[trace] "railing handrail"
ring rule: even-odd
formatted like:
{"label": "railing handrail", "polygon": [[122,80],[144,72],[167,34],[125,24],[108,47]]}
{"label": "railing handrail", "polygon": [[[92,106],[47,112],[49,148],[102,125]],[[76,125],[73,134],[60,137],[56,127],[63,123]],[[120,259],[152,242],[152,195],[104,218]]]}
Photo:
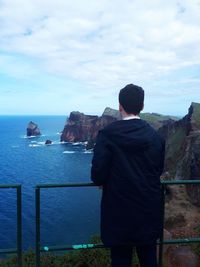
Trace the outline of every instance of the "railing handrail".
{"label": "railing handrail", "polygon": [[21,187],[21,184],[0,184],[0,190],[2,187],[2,189],[6,188],[4,189],[13,188],[17,188]]}
{"label": "railing handrail", "polygon": [[[41,246],[40,249],[41,252],[58,251],[73,250],[86,249],[103,248],[107,248],[102,243],[92,244],[93,243],[86,244],[82,243],[84,244],[69,245],[55,246]],[[161,243],[167,245],[172,244],[176,244],[193,243],[198,243],[200,242],[200,238],[183,238],[181,239],[167,239],[162,241],[164,242],[157,241],[157,245],[160,245]],[[108,247],[109,249],[109,246]]]}
{"label": "railing handrail", "polygon": [[[70,187],[80,187],[97,186],[93,183],[89,183],[85,182],[85,183],[64,183],[46,184],[39,184],[34,187],[36,188],[53,188]],[[190,184],[200,184],[200,180],[163,180],[162,179],[161,184],[168,185],[173,185]]]}
{"label": "railing handrail", "polygon": [[34,187],[37,188],[56,188],[60,187],[58,188],[65,187],[84,187],[93,186],[97,186],[93,183],[66,183],[62,184],[64,183],[59,184],[55,183],[56,184],[39,184]]}
{"label": "railing handrail", "polygon": [[[57,184],[40,184],[36,185],[35,189],[36,211],[36,267],[40,267],[40,252],[55,251],[71,250],[78,249],[85,249],[102,248],[106,247],[102,244],[85,244],[65,246],[41,246],[40,241],[40,189],[56,188],[79,187],[86,187],[97,186],[93,183],[73,183],[61,184],[55,183]],[[163,245],[164,244],[192,243],[196,242],[200,243],[200,238],[190,238],[178,239],[164,240],[164,222],[165,202],[166,186],[169,185],[195,184],[196,185],[200,184],[200,180],[161,180],[162,194],[162,219],[163,217],[162,224],[163,222],[162,228],[163,230],[161,234],[160,239],[157,243],[159,246],[159,267],[162,267]]]}
{"label": "railing handrail", "polygon": [[189,184],[200,184],[200,180],[163,180],[162,179],[161,184],[170,185],[174,185]]}

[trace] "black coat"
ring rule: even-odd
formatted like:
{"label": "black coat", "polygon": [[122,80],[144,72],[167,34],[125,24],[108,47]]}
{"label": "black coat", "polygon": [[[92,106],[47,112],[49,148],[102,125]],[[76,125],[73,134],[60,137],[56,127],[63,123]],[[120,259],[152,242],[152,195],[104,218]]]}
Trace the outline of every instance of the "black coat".
{"label": "black coat", "polygon": [[161,209],[161,191],[160,176],[163,170],[165,145],[164,142],[155,130],[146,122],[140,119],[132,119],[130,120],[123,120],[114,122],[99,132],[94,150],[94,154],[92,162],[91,177],[92,181],[97,185],[103,185],[103,191],[101,205],[101,237],[104,244],[108,246],[119,245],[128,245],[126,244],[139,245],[152,244],[158,239],[161,231],[162,222]]}

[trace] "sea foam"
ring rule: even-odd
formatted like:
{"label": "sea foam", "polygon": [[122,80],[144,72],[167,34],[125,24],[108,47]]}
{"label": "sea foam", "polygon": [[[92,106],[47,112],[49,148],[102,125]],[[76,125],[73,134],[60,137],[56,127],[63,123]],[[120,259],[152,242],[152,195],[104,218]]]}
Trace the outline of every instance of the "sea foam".
{"label": "sea foam", "polygon": [[37,144],[33,143],[35,144],[29,144],[29,147],[38,147],[42,145]]}
{"label": "sea foam", "polygon": [[76,153],[76,151],[63,151],[64,154],[71,154]]}

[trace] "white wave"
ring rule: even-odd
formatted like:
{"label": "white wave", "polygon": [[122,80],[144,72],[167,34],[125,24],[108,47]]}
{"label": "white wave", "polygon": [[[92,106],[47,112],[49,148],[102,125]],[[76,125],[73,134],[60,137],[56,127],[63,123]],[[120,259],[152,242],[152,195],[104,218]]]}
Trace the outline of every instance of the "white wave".
{"label": "white wave", "polygon": [[60,145],[68,143],[66,142],[61,141],[63,142],[59,141],[61,140],[56,140],[51,142],[53,143],[51,144],[56,145]]}
{"label": "white wave", "polygon": [[76,153],[76,151],[63,151],[64,154],[71,154]]}
{"label": "white wave", "polygon": [[37,136],[31,136],[23,135],[25,136],[20,136],[20,138],[27,139],[29,139],[39,137]]}
{"label": "white wave", "polygon": [[83,145],[87,145],[88,142],[86,141],[84,142],[72,142],[71,144],[74,146]]}
{"label": "white wave", "polygon": [[38,147],[42,145],[36,144],[29,144],[29,147]]}
{"label": "white wave", "polygon": [[[67,142],[63,142],[62,140],[62,142],[58,140],[54,141],[52,141],[51,145],[60,145],[67,144]],[[40,142],[43,143],[45,144],[45,142]]]}
{"label": "white wave", "polygon": [[93,150],[86,150],[82,153],[86,154],[90,154],[93,153]]}
{"label": "white wave", "polygon": [[82,145],[84,143],[82,142],[75,142],[71,144],[74,146]]}
{"label": "white wave", "polygon": [[38,142],[36,141],[32,141],[30,145],[29,143],[29,147],[39,147],[40,145],[40,147],[44,146],[48,146],[53,144],[54,143],[50,144],[45,144],[46,141],[42,141]]}
{"label": "white wave", "polygon": [[59,140],[53,141],[51,140],[52,143],[50,144],[44,144],[46,143],[46,139],[45,141],[31,141],[32,144],[37,144],[41,146],[52,145],[58,145],[67,144],[67,142],[60,142]]}
{"label": "white wave", "polygon": [[45,145],[45,141],[41,141],[39,142],[36,143],[40,145]]}
{"label": "white wave", "polygon": [[68,144],[70,142],[63,141],[59,141],[60,144]]}

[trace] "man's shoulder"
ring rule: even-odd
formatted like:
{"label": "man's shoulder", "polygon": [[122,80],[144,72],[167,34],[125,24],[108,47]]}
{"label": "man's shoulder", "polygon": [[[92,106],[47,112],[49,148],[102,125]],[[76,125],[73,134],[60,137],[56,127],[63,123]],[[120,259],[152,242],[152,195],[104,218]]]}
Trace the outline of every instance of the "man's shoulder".
{"label": "man's shoulder", "polygon": [[122,120],[118,120],[116,121],[115,121],[109,124],[99,131],[101,133],[104,135],[110,134],[111,133],[117,131],[117,129],[121,128],[122,126],[123,128],[123,122]]}
{"label": "man's shoulder", "polygon": [[150,131],[151,131],[153,137],[155,137],[152,139],[156,141],[157,139],[157,142],[161,143],[162,146],[165,146],[165,140],[160,134],[158,130],[157,130],[148,123],[147,122]]}
{"label": "man's shoulder", "polygon": [[126,132],[127,130],[128,129],[133,132],[139,130],[137,129],[142,128],[146,130],[144,131],[155,131],[147,122],[141,119],[133,119],[131,120],[118,120],[111,123],[99,131],[101,133],[104,135],[110,135],[115,134],[121,132]]}
{"label": "man's shoulder", "polygon": [[148,130],[156,132],[156,131],[147,121],[140,119],[133,119],[131,120],[118,120],[113,122],[106,126],[102,129],[99,131],[106,132],[104,133],[109,132],[113,130],[114,131],[119,128],[126,128],[132,126],[137,128],[140,127],[144,127]]}

